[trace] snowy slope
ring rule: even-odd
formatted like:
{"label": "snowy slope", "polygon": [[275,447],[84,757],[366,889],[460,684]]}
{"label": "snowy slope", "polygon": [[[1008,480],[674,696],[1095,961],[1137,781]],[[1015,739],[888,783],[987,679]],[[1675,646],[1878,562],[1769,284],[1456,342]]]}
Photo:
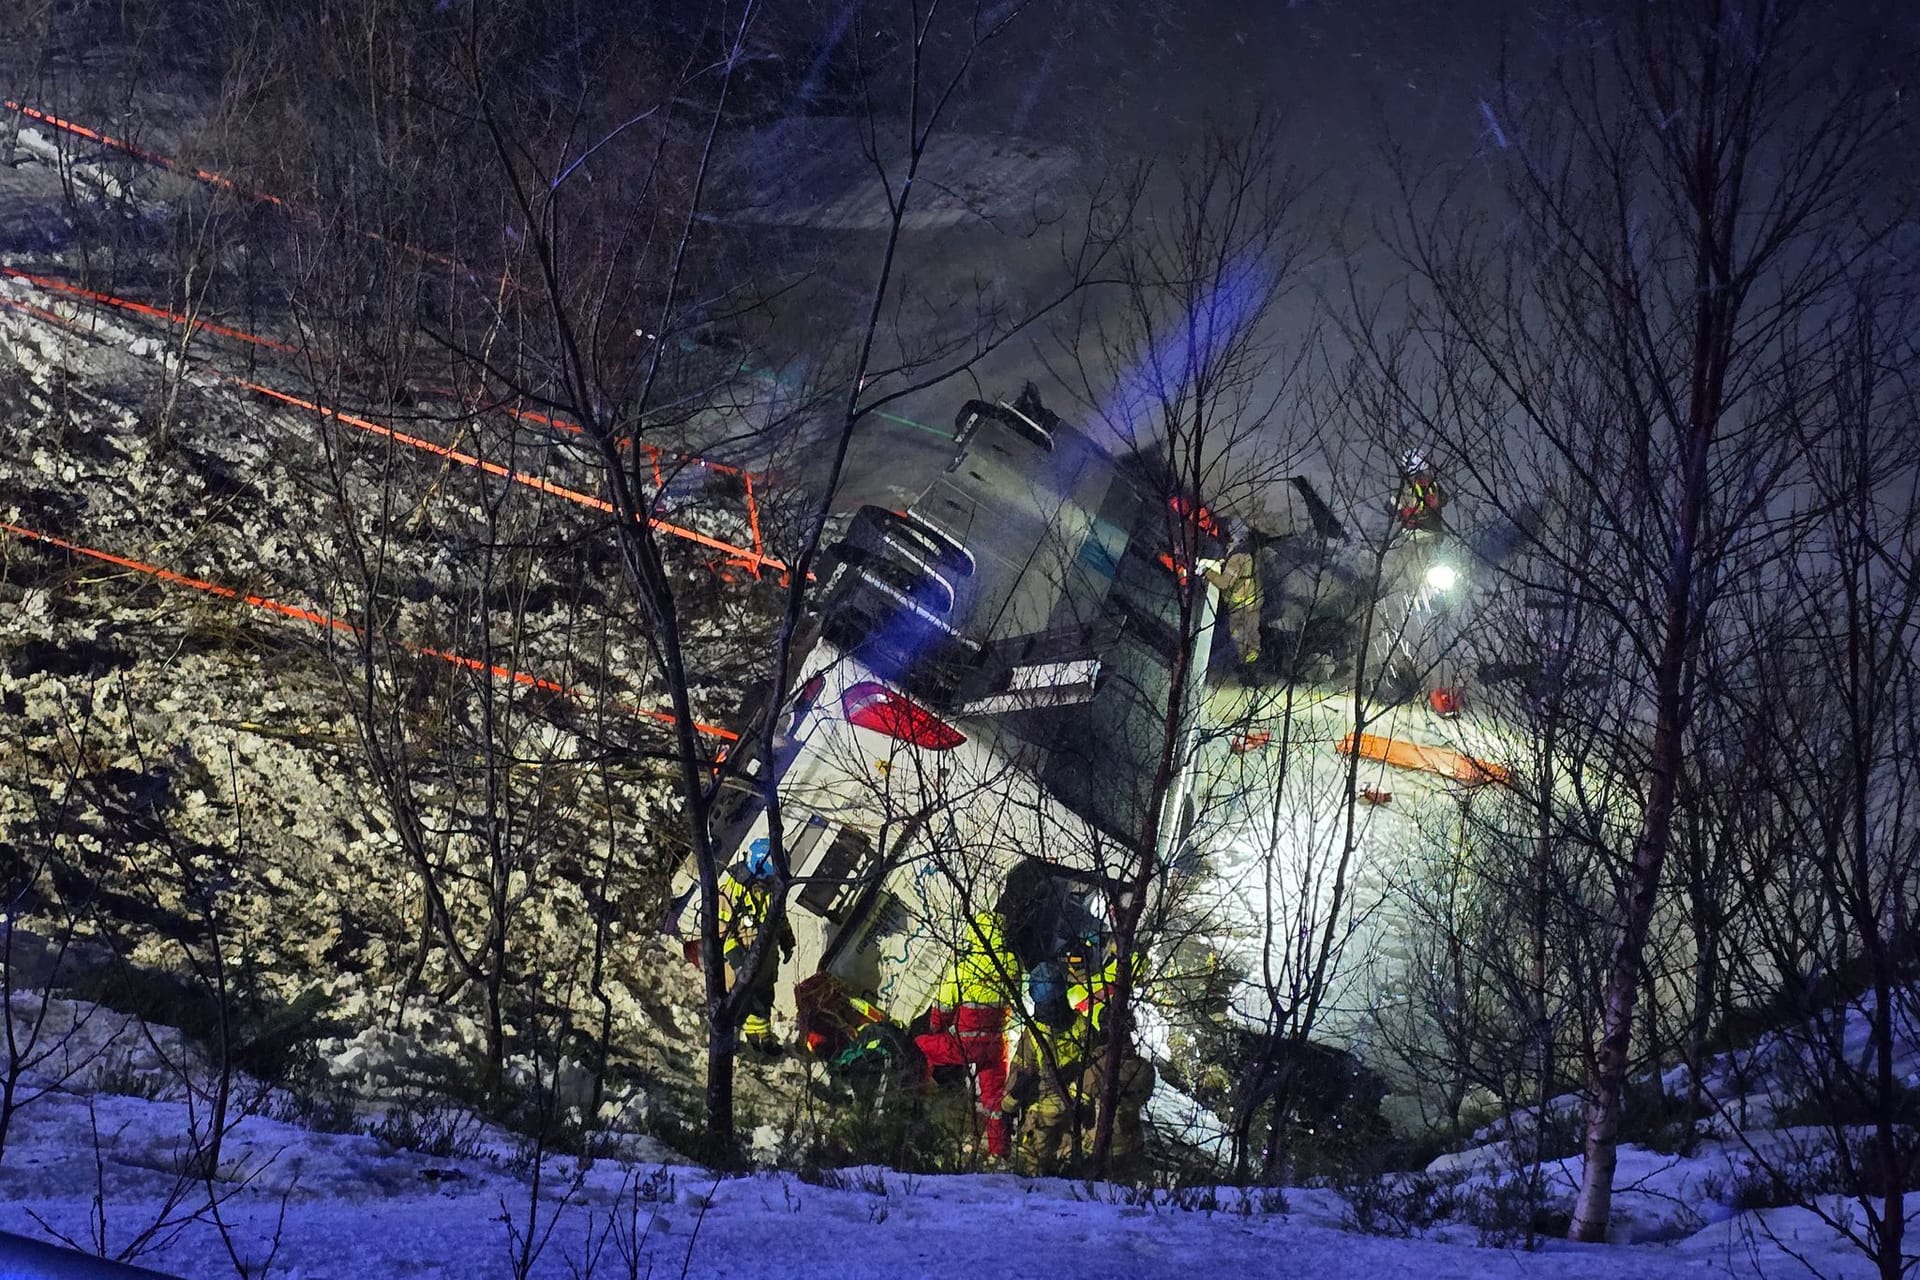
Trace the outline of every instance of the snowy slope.
{"label": "snowy slope", "polygon": [[[103,1050],[88,1061],[42,1062],[0,1154],[0,1229],[69,1241],[186,1275],[385,1276],[603,1275],[1144,1277],[1213,1270],[1253,1276],[1778,1276],[1871,1274],[1864,1261],[1805,1209],[1736,1213],[1727,1200],[1749,1150],[1725,1135],[1685,1160],[1631,1147],[1623,1151],[1615,1246],[1579,1248],[1552,1241],[1534,1255],[1478,1246],[1472,1224],[1444,1220],[1402,1240],[1348,1230],[1359,1210],[1329,1189],[1288,1190],[1288,1210],[1229,1191],[1159,1195],[997,1175],[928,1178],[854,1169],[818,1185],[786,1172],[720,1180],[636,1135],[588,1168],[557,1158],[534,1173],[515,1138],[470,1119],[439,1135],[455,1154],[424,1154],[367,1134],[373,1114],[333,1116],[349,1133],[318,1132],[283,1118],[308,1113],[282,1097],[234,1127],[209,1178],[187,1171],[188,1133],[205,1131],[205,1099],[182,1094],[178,1072],[198,1070],[180,1036],[63,1005],[64,1025],[104,1018],[75,1044]],[[90,716],[109,742],[140,734],[173,753],[218,764],[225,788],[247,792],[250,853],[261,882],[238,913],[273,972],[293,989],[343,933],[340,905],[395,864],[391,839],[363,818],[362,785],[328,743],[351,732],[320,666],[301,671],[245,631],[233,652],[177,644],[167,619],[233,608],[134,588],[93,571],[56,579],[60,557],[20,542],[0,612],[0,647],[34,653],[0,671],[0,695],[11,695],[21,758],[46,759]],[[82,310],[16,280],[0,284],[0,377],[10,398],[0,470],[0,517],[316,607],[330,549],[297,481],[313,462],[312,423],[239,396],[219,381],[198,382],[170,458],[144,440],[140,406],[169,350],[165,326]],[[686,969],[637,947],[615,1001],[643,1062],[679,1072],[699,1041]],[[329,993],[338,1016],[357,1019],[373,1001],[366,976],[406,960],[411,934],[354,928]],[[1227,917],[1256,938],[1267,869],[1254,857],[1227,857],[1219,870]],[[369,1027],[325,1051],[361,1085],[384,1085],[391,1033]],[[1512,1161],[1496,1142],[1430,1170],[1461,1195],[1496,1187]],[[236,825],[217,788],[182,796],[178,829],[217,842]],[[408,569],[438,596],[459,572],[446,546],[410,547]],[[152,702],[98,698],[91,654]],[[1369,840],[1388,850],[1407,819],[1371,810]],[[8,208],[30,206],[25,167],[9,170]],[[1549,1163],[1550,1188],[1569,1195],[1578,1160]],[[443,1047],[475,1040],[470,1018],[432,1036]],[[411,599],[403,615],[426,636],[437,614]],[[1365,780],[1413,796],[1417,782],[1371,770]],[[55,435],[61,396],[79,403],[70,436]],[[147,762],[131,756],[101,762],[138,775]],[[560,655],[534,651],[541,670],[564,670]],[[1320,767],[1339,768],[1328,728]],[[1749,1134],[1755,1145],[1782,1145],[1793,1135]],[[662,1016],[640,997],[677,995]],[[135,960],[167,961],[157,940]],[[374,904],[401,919],[408,902]],[[25,816],[0,806],[0,828]]]}
{"label": "snowy slope", "polygon": [[[787,1171],[723,1178],[681,1161],[653,1140],[627,1135],[586,1168],[571,1157],[546,1158],[536,1190],[529,1151],[514,1137],[470,1117],[417,1126],[412,1140],[368,1111],[334,1116],[334,1126],[363,1132],[318,1132],[278,1118],[297,1109],[277,1095],[228,1133],[212,1180],[183,1174],[191,1132],[206,1131],[204,1100],[191,1106],[177,1081],[192,1074],[191,1053],[177,1035],[73,1002],[55,1001],[53,1025],[73,1051],[39,1065],[0,1158],[0,1229],[106,1250],[185,1277],[236,1276],[235,1256],[255,1275],[319,1278],[691,1275],[722,1277],[1156,1277],[1188,1273],[1246,1276],[1527,1277],[1805,1276],[1798,1254],[1831,1278],[1872,1274],[1866,1263],[1804,1209],[1737,1214],[1719,1204],[1738,1145],[1723,1141],[1684,1161],[1628,1147],[1622,1154],[1621,1236],[1665,1236],[1671,1243],[1576,1246],[1548,1239],[1537,1253],[1477,1246],[1473,1227],[1445,1220],[1404,1239],[1354,1232],[1355,1207],[1331,1189],[1147,1191],[998,1174],[930,1177],[862,1167],[803,1178]],[[1498,1143],[1443,1160],[1432,1172],[1467,1190],[1505,1163]],[[1548,1166],[1551,1177],[1570,1180],[1576,1161]],[[539,1246],[517,1267],[528,1234]],[[407,1140],[440,1154],[399,1148]]]}
{"label": "snowy slope", "polygon": [[[604,1248],[595,1275],[630,1275],[622,1249],[638,1259],[638,1274],[732,1277],[1157,1277],[1179,1273],[1410,1277],[1662,1277],[1702,1269],[1708,1274],[1787,1276],[1804,1272],[1772,1246],[1752,1257],[1742,1229],[1715,1229],[1676,1246],[1577,1248],[1556,1243],[1533,1255],[1426,1240],[1396,1240],[1349,1233],[1331,1193],[1293,1192],[1291,1212],[1236,1212],[1237,1192],[1221,1192],[1224,1210],[1209,1212],[1133,1202],[1125,1190],[993,1175],[913,1178],[878,1170],[846,1171],[839,1188],[809,1184],[788,1173],[720,1179],[689,1166],[602,1160],[583,1173],[564,1160],[549,1162],[536,1231],[551,1230],[530,1274],[555,1277],[583,1274],[596,1241]],[[530,1186],[503,1144],[495,1158],[437,1159],[391,1148],[373,1137],[314,1134],[277,1121],[253,1120],[237,1131],[218,1215],[243,1259],[288,1277],[481,1277],[514,1275],[512,1231],[526,1229]],[[93,1237],[96,1187],[105,1182],[107,1248],[116,1253],[157,1218],[169,1222],[139,1262],[191,1276],[235,1275],[213,1215],[196,1194],[168,1210],[182,1106],[127,1097],[62,1095],[29,1109],[0,1173],[0,1228],[37,1236],[51,1231],[85,1243]],[[96,1169],[91,1134],[97,1124],[104,1160]],[[1778,1225],[1800,1229],[1789,1213]]]}

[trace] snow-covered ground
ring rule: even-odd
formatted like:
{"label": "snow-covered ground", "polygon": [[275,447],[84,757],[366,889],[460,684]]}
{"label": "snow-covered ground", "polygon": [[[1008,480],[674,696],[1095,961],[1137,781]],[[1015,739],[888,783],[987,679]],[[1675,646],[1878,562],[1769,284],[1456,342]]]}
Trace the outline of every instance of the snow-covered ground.
{"label": "snow-covered ground", "polygon": [[[1391,1179],[1368,1190],[1191,1188],[1174,1192],[993,1174],[919,1177],[876,1167],[720,1176],[683,1161],[651,1138],[613,1135],[597,1160],[547,1156],[538,1168],[525,1141],[451,1108],[384,1120],[366,1107],[334,1110],[324,1133],[283,1118],[300,1108],[278,1095],[227,1130],[209,1178],[190,1156],[209,1128],[204,1092],[186,1093],[194,1055],[176,1034],[76,1002],[54,1001],[49,1026],[67,1048],[31,1070],[0,1159],[0,1229],[120,1256],[182,1276],[383,1277],[601,1276],[826,1277],[1159,1277],[1183,1273],[1331,1277],[1607,1277],[1860,1275],[1873,1274],[1865,1260],[1806,1208],[1738,1213],[1724,1205],[1747,1148],[1736,1139],[1715,1140],[1687,1159],[1624,1148],[1614,1244],[1582,1247],[1547,1238],[1531,1253],[1473,1221],[1472,1200],[1511,1175],[1499,1141],[1436,1161],[1425,1180]],[[1453,1204],[1430,1223],[1381,1211],[1380,1196],[1404,1196],[1400,1210]],[[1547,1165],[1548,1183],[1570,1192],[1577,1159]],[[16,1012],[31,1012],[32,998],[15,996]]]}
{"label": "snow-covered ground", "polygon": [[46,1097],[22,1113],[0,1172],[0,1227],[33,1237],[58,1236],[116,1254],[154,1227],[140,1264],[199,1278],[238,1274],[223,1233],[242,1262],[287,1277],[511,1277],[530,1224],[539,1248],[526,1275],[692,1275],[722,1277],[1160,1277],[1179,1273],[1408,1277],[1664,1277],[1687,1273],[1777,1276],[1806,1274],[1765,1232],[1782,1237],[1833,1276],[1869,1273],[1804,1210],[1773,1210],[1762,1219],[1728,1219],[1670,1245],[1577,1247],[1554,1241],[1532,1254],[1446,1238],[1394,1239],[1346,1231],[1347,1208],[1332,1191],[1288,1190],[1284,1209],[1226,1188],[1205,1208],[1199,1195],[1147,1197],[1127,1189],[998,1175],[915,1177],[878,1169],[841,1170],[822,1185],[785,1172],[721,1178],[689,1165],[653,1159],[549,1160],[537,1197],[511,1143],[494,1132],[476,1134],[480,1155],[439,1158],[396,1149],[375,1136],[314,1133],[284,1122],[250,1118],[230,1134],[212,1209],[200,1182],[181,1191],[177,1167],[185,1106],[123,1096],[63,1094]]}

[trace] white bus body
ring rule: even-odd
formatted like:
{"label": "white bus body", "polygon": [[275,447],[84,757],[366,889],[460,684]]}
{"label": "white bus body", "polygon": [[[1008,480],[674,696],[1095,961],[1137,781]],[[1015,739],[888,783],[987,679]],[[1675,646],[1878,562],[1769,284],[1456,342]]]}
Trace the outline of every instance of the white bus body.
{"label": "white bus body", "polygon": [[[821,592],[820,634],[806,653],[777,725],[775,763],[790,876],[788,911],[798,950],[783,970],[777,1002],[791,1012],[795,982],[824,971],[905,1023],[927,1005],[970,915],[997,907],[1011,870],[1029,858],[1057,870],[1097,923],[1099,878],[1150,857],[1160,869],[1170,866],[1191,779],[1183,769],[1163,795],[1149,795],[1177,646],[1186,649],[1188,733],[1202,704],[1216,593],[1196,576],[1190,627],[1178,622],[1180,575],[1148,535],[1168,518],[1118,465],[1059,423],[976,402],[962,412],[956,458],[907,513],[863,512],[841,542]],[[758,760],[728,781],[715,821],[717,851],[724,864],[769,832]],[[1158,848],[1137,848],[1149,803],[1160,809]],[[682,935],[693,933],[693,910],[680,920]],[[685,897],[691,870],[675,885]]]}

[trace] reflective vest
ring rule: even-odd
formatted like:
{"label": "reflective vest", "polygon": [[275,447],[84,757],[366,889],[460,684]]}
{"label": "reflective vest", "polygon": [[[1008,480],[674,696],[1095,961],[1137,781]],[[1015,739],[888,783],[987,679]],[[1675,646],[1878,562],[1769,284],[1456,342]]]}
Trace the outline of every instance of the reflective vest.
{"label": "reflective vest", "polygon": [[763,880],[742,881],[729,872],[722,884],[718,917],[723,950],[751,948],[771,909],[771,883]]}
{"label": "reflective vest", "polygon": [[1399,513],[1403,523],[1411,525],[1420,522],[1438,514],[1443,504],[1443,497],[1437,482],[1430,479],[1408,478],[1405,495]]}
{"label": "reflective vest", "polygon": [[956,951],[954,962],[935,993],[934,1004],[950,1009],[970,1005],[1009,1007],[1015,1003],[1021,975],[1020,966],[1005,941],[1003,923],[997,913],[983,912],[973,918]]}
{"label": "reflective vest", "polygon": [[1023,1108],[1041,1114],[1064,1114],[1072,1100],[1070,1096],[1096,1036],[1085,1020],[1077,1017],[1067,1027],[1051,1028],[1035,1020],[1025,1027],[1015,1047],[1007,1083],[1003,1109]]}
{"label": "reflective vest", "polygon": [[[1105,1010],[1110,1001],[1119,970],[1119,958],[1114,956],[1096,972],[1091,973],[1069,986],[1068,998],[1076,1012],[1084,1016],[1095,1030],[1103,1028]],[[1132,963],[1134,991],[1138,993],[1146,968],[1144,954],[1136,953]]]}

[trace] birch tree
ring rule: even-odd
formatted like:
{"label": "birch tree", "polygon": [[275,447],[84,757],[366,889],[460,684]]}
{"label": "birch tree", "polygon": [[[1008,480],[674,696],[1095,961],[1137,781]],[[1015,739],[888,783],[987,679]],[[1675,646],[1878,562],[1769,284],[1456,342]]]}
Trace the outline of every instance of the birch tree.
{"label": "birch tree", "polygon": [[1583,1175],[1570,1235],[1600,1240],[1608,1227],[1617,1140],[1647,946],[1674,837],[1676,802],[1693,737],[1699,666],[1720,606],[1739,585],[1729,574],[1792,520],[1779,501],[1796,480],[1800,454],[1779,415],[1784,391],[1854,270],[1894,221],[1891,187],[1879,178],[1902,120],[1895,70],[1863,14],[1834,26],[1825,6],[1769,0],[1696,0],[1654,7],[1570,6],[1537,76],[1506,72],[1482,105],[1485,165],[1500,182],[1491,213],[1466,207],[1481,195],[1464,174],[1408,185],[1410,209],[1394,236],[1412,270],[1412,322],[1438,363],[1457,370],[1461,416],[1431,425],[1450,445],[1457,487],[1490,508],[1510,510],[1532,494],[1564,495],[1542,528],[1589,522],[1606,544],[1600,572],[1577,576],[1578,591],[1611,615],[1642,697],[1633,730],[1641,742],[1632,844],[1617,871],[1599,1033],[1587,1087]]}

